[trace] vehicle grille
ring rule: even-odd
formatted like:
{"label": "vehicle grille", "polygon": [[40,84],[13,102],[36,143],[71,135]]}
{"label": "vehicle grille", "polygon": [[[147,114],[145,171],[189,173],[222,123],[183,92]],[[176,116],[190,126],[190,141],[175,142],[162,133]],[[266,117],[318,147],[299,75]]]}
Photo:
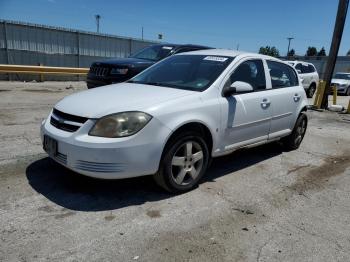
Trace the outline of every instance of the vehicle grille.
{"label": "vehicle grille", "polygon": [[96,66],[92,66],[90,69],[90,73],[94,74],[96,76],[106,76],[109,72],[109,68],[107,67]]}
{"label": "vehicle grille", "polygon": [[58,153],[54,158],[56,161],[64,165],[67,165],[67,156],[61,153]]}
{"label": "vehicle grille", "polygon": [[56,109],[53,109],[53,110],[50,121],[51,125],[52,125],[59,129],[69,132],[74,132],[78,130],[88,119],[88,118],[72,115],[62,112]]}
{"label": "vehicle grille", "polygon": [[123,164],[115,163],[104,163],[92,162],[88,161],[78,160],[75,164],[75,168],[78,169],[91,172],[111,173],[116,172],[122,172],[123,170]]}

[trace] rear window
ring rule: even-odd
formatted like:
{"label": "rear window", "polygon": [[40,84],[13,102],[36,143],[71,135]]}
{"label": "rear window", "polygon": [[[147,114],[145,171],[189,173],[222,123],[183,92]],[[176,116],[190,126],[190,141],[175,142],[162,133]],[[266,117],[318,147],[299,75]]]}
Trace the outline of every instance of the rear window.
{"label": "rear window", "polygon": [[309,72],[315,72],[315,69],[313,65],[309,64],[308,66]]}
{"label": "rear window", "polygon": [[312,71],[309,70],[309,66],[307,65],[302,65],[302,73],[309,73]]}
{"label": "rear window", "polygon": [[285,64],[279,62],[273,61],[267,61],[268,68],[270,73],[271,79],[272,88],[282,88],[286,87],[297,86],[298,84],[298,79],[294,69],[289,66]]}

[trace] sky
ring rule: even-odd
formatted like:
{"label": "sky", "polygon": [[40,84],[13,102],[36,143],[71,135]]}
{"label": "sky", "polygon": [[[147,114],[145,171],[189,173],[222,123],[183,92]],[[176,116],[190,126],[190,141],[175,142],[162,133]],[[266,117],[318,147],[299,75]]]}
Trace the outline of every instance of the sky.
{"label": "sky", "polygon": [[[215,1],[183,0],[128,0],[120,1],[94,0],[0,0],[0,19],[4,19],[55,26],[88,31],[96,31],[95,14],[101,15],[100,26],[100,32],[103,33],[136,38],[141,38],[142,26],[144,30],[144,39],[157,40],[158,34],[163,34],[163,41],[171,43],[183,43],[200,44],[218,48],[238,49],[243,51],[258,52],[259,47],[268,45],[277,47],[282,55],[286,55],[288,44],[287,37],[294,37],[290,45],[298,55],[304,55],[308,46],[314,46],[319,50],[324,46],[328,55],[333,32],[338,3],[338,0],[243,0],[219,0]],[[350,18],[348,17],[344,30],[343,38],[340,48],[339,55],[345,55],[350,48]]]}

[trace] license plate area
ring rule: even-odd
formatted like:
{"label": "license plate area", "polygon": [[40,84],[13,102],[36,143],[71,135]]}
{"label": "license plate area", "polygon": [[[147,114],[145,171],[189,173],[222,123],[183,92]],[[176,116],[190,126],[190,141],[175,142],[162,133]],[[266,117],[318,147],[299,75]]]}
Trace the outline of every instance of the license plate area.
{"label": "license plate area", "polygon": [[44,135],[43,146],[44,151],[45,151],[51,156],[56,156],[58,152],[57,147],[58,149],[58,144],[56,140],[50,137],[51,136]]}

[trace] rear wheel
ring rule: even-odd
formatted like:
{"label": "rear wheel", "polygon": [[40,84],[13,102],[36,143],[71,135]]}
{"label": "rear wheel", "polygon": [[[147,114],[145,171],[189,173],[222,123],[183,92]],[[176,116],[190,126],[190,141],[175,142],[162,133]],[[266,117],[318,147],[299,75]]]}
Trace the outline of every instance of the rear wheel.
{"label": "rear wheel", "polygon": [[209,151],[206,143],[200,134],[190,132],[186,132],[171,140],[166,147],[160,165],[159,171],[154,176],[155,181],[162,187],[169,192],[178,193],[190,190],[196,186],[208,167],[209,157]]}
{"label": "rear wheel", "polygon": [[283,144],[287,150],[293,150],[298,149],[303,139],[306,132],[308,120],[306,114],[302,113],[301,113],[298,118],[291,134],[281,140]]}
{"label": "rear wheel", "polygon": [[306,93],[308,98],[312,98],[316,90],[316,86],[313,84],[312,83]]}
{"label": "rear wheel", "polygon": [[348,96],[350,96],[350,85],[347,89],[346,94]]}

